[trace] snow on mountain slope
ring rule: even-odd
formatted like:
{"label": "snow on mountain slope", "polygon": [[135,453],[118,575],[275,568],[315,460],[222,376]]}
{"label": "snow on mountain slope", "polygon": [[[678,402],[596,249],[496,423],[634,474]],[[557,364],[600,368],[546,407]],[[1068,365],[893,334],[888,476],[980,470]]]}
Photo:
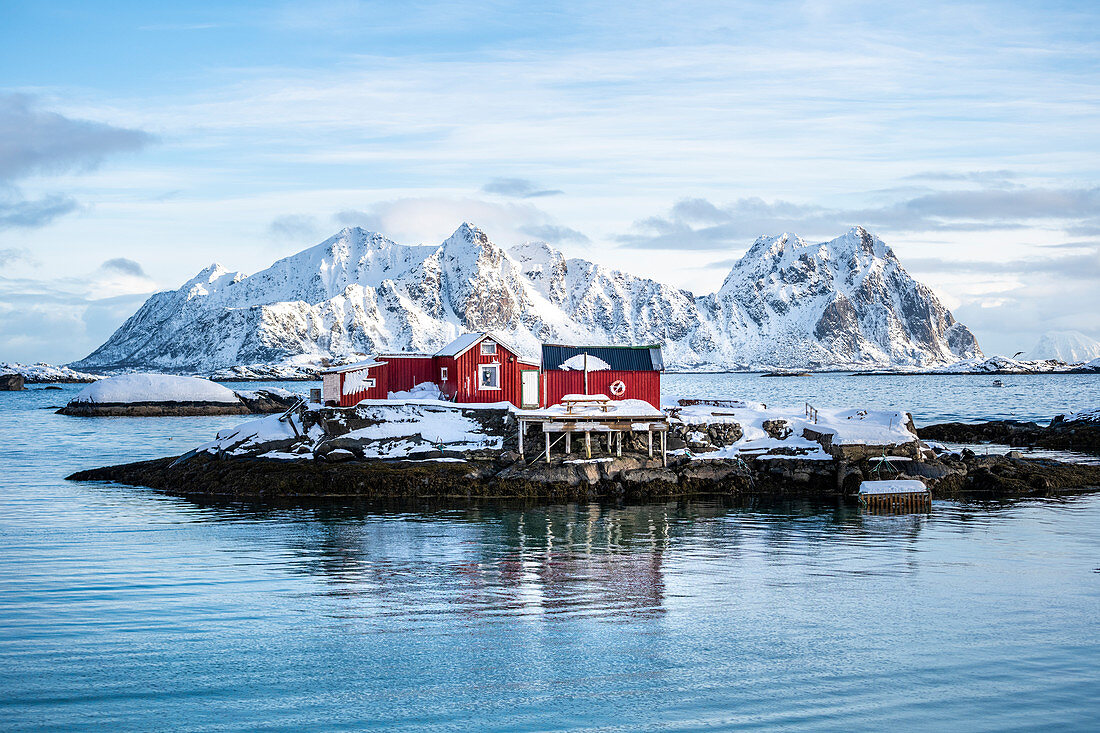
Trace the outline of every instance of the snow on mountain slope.
{"label": "snow on mountain slope", "polygon": [[358,228],[347,229],[248,278],[212,264],[175,291],[155,294],[95,352],[76,364],[83,368],[146,368],[202,373],[243,364],[309,365],[325,359],[396,350],[432,351],[465,331],[496,330],[531,357],[543,341],[586,343],[664,343],[666,365],[683,368],[927,366],[982,356],[976,342],[926,287],[910,278],[887,246],[859,227],[832,241],[812,246],[791,234],[759,239],[732,270],[717,294],[698,297],[687,291],[563,255],[542,242],[529,242],[504,250],[478,229],[466,223],[439,246],[406,246]]}
{"label": "snow on mountain slope", "polygon": [[1057,332],[1051,331],[1042,335],[1032,350],[1027,353],[1027,358],[1031,360],[1042,360],[1055,359],[1071,364],[1077,364],[1087,362],[1100,356],[1100,342],[1076,331]]}

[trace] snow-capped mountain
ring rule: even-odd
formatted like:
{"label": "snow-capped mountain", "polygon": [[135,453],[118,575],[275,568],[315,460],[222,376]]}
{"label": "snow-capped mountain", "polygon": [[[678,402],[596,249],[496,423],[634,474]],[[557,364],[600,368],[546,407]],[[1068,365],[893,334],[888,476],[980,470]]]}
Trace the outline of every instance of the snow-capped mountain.
{"label": "snow-capped mountain", "polygon": [[716,293],[703,296],[564,255],[542,242],[526,242],[505,251],[477,228],[465,223],[440,246],[407,246],[354,227],[248,277],[212,264],[177,290],[155,294],[100,347],[75,366],[104,369],[133,368],[202,372],[246,364],[315,364],[325,359],[396,350],[431,351],[466,331],[495,329],[522,351],[536,357],[541,341],[584,343],[664,343],[666,365],[677,368],[932,366],[982,356],[973,335],[948,312],[928,288],[913,280],[883,242],[858,227],[832,241],[811,245],[792,235],[759,238],[739,261]]}
{"label": "snow-capped mountain", "polygon": [[1027,358],[1034,360],[1046,360],[1051,359],[1058,360],[1071,364],[1075,364],[1087,362],[1100,356],[1100,342],[1077,331],[1058,332],[1052,331],[1042,335],[1032,350],[1027,353]]}

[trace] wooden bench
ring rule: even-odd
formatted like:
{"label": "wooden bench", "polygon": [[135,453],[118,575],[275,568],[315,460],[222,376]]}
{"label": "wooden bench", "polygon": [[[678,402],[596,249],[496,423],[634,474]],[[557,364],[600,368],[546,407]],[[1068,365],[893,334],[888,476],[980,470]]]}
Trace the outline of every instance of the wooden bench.
{"label": "wooden bench", "polygon": [[570,394],[561,397],[561,403],[565,408],[567,414],[573,414],[575,408],[580,406],[595,405],[599,407],[602,412],[608,412],[611,401],[609,397],[601,394],[593,395]]}

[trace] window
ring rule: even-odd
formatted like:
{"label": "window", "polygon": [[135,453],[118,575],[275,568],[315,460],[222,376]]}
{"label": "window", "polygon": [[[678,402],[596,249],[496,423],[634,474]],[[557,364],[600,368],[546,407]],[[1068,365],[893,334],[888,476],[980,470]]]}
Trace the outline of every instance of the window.
{"label": "window", "polygon": [[483,390],[496,389],[500,389],[499,374],[499,364],[479,365],[479,389]]}
{"label": "window", "polygon": [[497,345],[495,342],[486,340],[482,342],[480,346],[480,351],[481,355],[497,355]]}
{"label": "window", "polygon": [[448,367],[440,367],[440,380],[445,383],[448,379]]}

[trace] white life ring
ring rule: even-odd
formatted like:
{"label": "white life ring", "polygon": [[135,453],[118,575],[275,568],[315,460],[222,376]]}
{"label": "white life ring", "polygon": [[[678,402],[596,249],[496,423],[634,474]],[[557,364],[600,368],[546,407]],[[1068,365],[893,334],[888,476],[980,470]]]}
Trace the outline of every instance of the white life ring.
{"label": "white life ring", "polygon": [[609,387],[610,392],[615,396],[620,396],[624,394],[626,390],[626,386],[624,382],[620,380],[616,380],[616,381],[610,384]]}

